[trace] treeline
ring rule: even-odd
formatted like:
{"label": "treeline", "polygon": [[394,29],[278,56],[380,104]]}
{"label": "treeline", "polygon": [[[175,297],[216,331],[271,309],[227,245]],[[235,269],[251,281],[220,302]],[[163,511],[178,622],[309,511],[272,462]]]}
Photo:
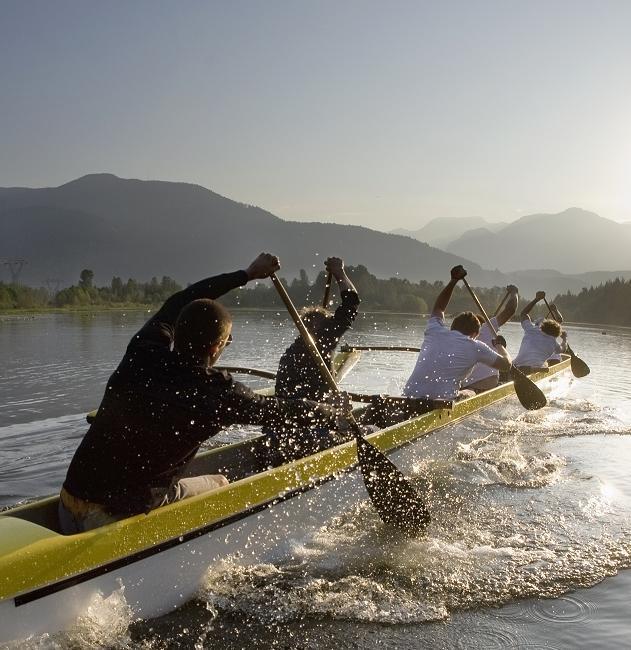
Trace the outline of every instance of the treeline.
{"label": "treeline", "polygon": [[[442,281],[429,282],[422,280],[416,283],[400,278],[380,279],[370,273],[364,265],[346,268],[360,295],[363,310],[370,310],[427,314],[431,310],[436,298],[445,285]],[[568,292],[553,298],[566,321],[631,326],[631,280],[616,279],[588,289],[584,289],[577,295]],[[260,283],[253,289],[243,289],[225,296],[221,301],[230,306],[255,307],[283,307],[271,283]],[[294,302],[298,305],[320,304],[324,295],[325,273],[320,273],[311,285],[305,272],[301,270],[300,277],[285,283]],[[476,288],[476,293],[490,316],[507,293],[505,287]],[[459,283],[454,290],[448,309],[451,314],[469,310],[477,311],[466,288]],[[517,321],[521,309],[532,299],[532,295],[521,296],[515,317]],[[541,303],[532,312],[532,317],[547,316],[547,310]],[[548,301],[553,302],[550,295]]]}
{"label": "treeline", "polygon": [[[125,282],[115,276],[107,287],[93,287],[93,272],[84,268],[77,284],[51,294],[47,289],[0,283],[0,309],[33,309],[49,307],[66,307],[158,305],[182,287],[167,276],[144,283],[129,279]],[[423,280],[415,282],[400,278],[380,279],[370,273],[364,265],[347,267],[347,273],[357,287],[362,303],[361,310],[428,314],[444,285],[442,281],[430,282]],[[583,289],[577,296],[569,293],[557,296],[554,300],[566,320],[631,326],[631,281],[618,279],[589,289]],[[285,309],[270,281],[260,281],[222,296],[221,302],[230,307]],[[310,282],[306,272],[301,270],[299,276],[290,281],[282,279],[293,301],[299,306],[321,304],[325,286],[325,272],[320,272],[314,282]],[[505,287],[476,288],[479,298],[489,313],[493,313],[505,294]],[[474,309],[471,297],[460,283],[455,289],[449,307],[450,314]],[[517,314],[530,297],[521,298]],[[532,316],[546,315],[540,307]],[[331,295],[337,303],[337,292],[335,286]]]}
{"label": "treeline", "polygon": [[[416,283],[400,278],[380,279],[370,273],[364,265],[346,267],[347,273],[355,285],[361,297],[361,310],[413,313],[426,313],[430,311],[436,298],[445,285],[442,281],[430,282],[422,280]],[[221,301],[228,306],[254,308],[284,308],[271,282],[260,282],[253,288],[244,288],[222,297]],[[321,304],[324,295],[326,275],[323,271],[319,273],[314,282],[310,283],[305,271],[301,269],[299,277],[289,282],[282,280],[295,304],[299,306]],[[450,312],[456,312],[473,309],[472,299],[464,287],[456,286],[449,308]],[[479,289],[477,294],[487,309],[494,311],[495,307],[504,297],[505,288],[495,287]],[[337,293],[335,280],[331,296],[337,298]]]}
{"label": "treeline", "polygon": [[124,283],[120,277],[113,277],[109,286],[97,287],[93,286],[93,272],[87,268],[81,272],[78,284],[51,293],[43,288],[34,288],[22,285],[0,283],[0,309],[25,309],[74,307],[140,305],[155,305],[161,303],[183,287],[167,276],[163,276],[160,281],[154,277],[150,282],[142,283],[130,278]]}
{"label": "treeline", "polygon": [[595,287],[585,288],[577,295],[569,293],[557,296],[555,300],[565,319],[574,322],[584,322],[627,326],[631,326],[631,280],[615,279]]}

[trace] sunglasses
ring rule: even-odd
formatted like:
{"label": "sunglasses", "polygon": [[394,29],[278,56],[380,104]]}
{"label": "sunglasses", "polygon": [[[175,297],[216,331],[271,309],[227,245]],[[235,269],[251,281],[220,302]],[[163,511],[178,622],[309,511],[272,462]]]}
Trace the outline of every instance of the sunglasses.
{"label": "sunglasses", "polygon": [[230,345],[233,341],[233,337],[231,332],[226,339],[225,342],[224,347],[226,347]]}

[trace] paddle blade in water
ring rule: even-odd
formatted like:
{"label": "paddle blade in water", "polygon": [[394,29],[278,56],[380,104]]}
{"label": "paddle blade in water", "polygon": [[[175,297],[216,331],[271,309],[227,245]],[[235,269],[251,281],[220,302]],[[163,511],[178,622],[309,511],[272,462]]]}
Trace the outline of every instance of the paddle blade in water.
{"label": "paddle blade in water", "polygon": [[417,491],[391,461],[381,452],[359,435],[356,436],[358,458],[365,485],[374,506],[382,520],[386,523],[396,527],[409,537],[416,537],[424,531],[430,520],[430,516],[423,500]]}
{"label": "paddle blade in water", "polygon": [[575,377],[580,378],[587,376],[590,372],[590,368],[582,359],[575,355],[571,348],[567,345],[567,350],[571,357],[570,363],[572,372]]}
{"label": "paddle blade in water", "polygon": [[527,410],[536,410],[542,408],[547,405],[547,400],[544,394],[538,386],[528,377],[518,369],[513,366],[511,368],[511,376],[514,382],[515,391],[520,402]]}

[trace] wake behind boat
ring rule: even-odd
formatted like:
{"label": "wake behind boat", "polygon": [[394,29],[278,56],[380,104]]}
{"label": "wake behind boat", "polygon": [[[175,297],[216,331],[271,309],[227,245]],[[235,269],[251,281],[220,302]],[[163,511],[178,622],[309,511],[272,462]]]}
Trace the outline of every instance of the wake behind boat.
{"label": "wake behind boat", "polygon": [[[335,516],[368,499],[357,462],[355,440],[268,470],[264,465],[266,441],[261,437],[200,453],[188,469],[188,475],[224,473],[231,483],[223,488],[72,536],[60,535],[57,517],[58,496],[47,498],[5,511],[0,517],[0,642],[69,629],[85,612],[94,598],[121,594],[135,617],[152,619],[187,602],[195,594],[209,566],[230,555],[245,564],[291,559],[294,542],[303,540]],[[514,394],[512,381],[443,409],[439,408],[367,436],[368,440],[409,474],[419,457],[423,437]],[[564,354],[562,361],[545,371],[529,375],[535,382],[547,384],[570,367],[570,357]]]}

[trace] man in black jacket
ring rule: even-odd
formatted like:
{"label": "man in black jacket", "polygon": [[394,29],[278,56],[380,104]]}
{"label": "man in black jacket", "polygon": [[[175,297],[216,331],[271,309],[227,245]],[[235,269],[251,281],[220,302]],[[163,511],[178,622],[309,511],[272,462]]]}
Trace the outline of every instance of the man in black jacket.
{"label": "man in black jacket", "polygon": [[250,280],[266,278],[280,268],[277,257],[264,252],[247,269],[202,280],[173,295],[132,339],[121,362],[109,380],[95,419],[72,459],[60,496],[59,514],[62,532],[69,534],[94,528],[125,517],[149,511],[159,506],[227,484],[225,477],[211,475],[182,479],[185,469],[203,442],[227,426],[238,423],[276,427],[291,422],[298,428],[334,427],[339,413],[330,406],[305,400],[285,400],[257,395],[226,373],[212,368],[231,338],[231,315],[215,299]]}

